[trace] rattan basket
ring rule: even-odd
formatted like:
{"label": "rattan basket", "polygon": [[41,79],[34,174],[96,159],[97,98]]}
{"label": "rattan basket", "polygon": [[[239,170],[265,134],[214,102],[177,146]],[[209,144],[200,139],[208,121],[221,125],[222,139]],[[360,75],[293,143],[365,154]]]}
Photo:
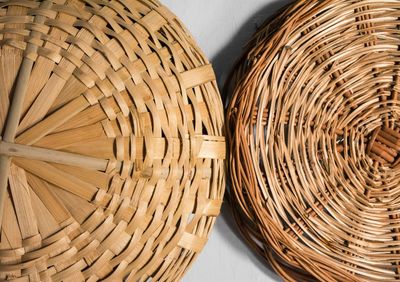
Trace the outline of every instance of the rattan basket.
{"label": "rattan basket", "polygon": [[59,0],[55,1],[0,1],[0,128],[2,139],[0,143],[0,206],[2,223],[0,249],[0,279],[22,281],[121,281],[175,281],[179,279],[203,247],[220,210],[224,189],[224,169],[225,147],[223,133],[223,111],[212,67],[178,19],[156,0],[105,1]]}
{"label": "rattan basket", "polygon": [[227,119],[231,154],[229,163],[232,183],[231,199],[238,225],[249,244],[271,264],[286,281],[391,281],[400,279],[400,96],[400,1],[386,1],[310,0],[296,2],[287,7],[259,30],[249,44],[247,50],[236,67],[232,80],[234,92],[228,108]]}

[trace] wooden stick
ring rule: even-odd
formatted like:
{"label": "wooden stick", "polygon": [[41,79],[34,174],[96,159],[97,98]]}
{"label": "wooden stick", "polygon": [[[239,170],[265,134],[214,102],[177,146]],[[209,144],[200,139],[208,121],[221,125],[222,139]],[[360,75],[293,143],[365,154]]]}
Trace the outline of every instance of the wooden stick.
{"label": "wooden stick", "polygon": [[5,128],[5,132],[3,138],[4,141],[8,142],[12,142],[14,141],[21,114],[24,98],[28,85],[30,75],[33,64],[32,60],[28,58],[25,58],[21,66],[17,81],[18,81],[15,90],[11,106],[8,114],[7,121],[7,125]]}
{"label": "wooden stick", "polygon": [[36,147],[11,143],[0,141],[0,154],[2,158],[7,157],[19,157],[36,160],[44,161],[61,164],[68,165],[96,170],[105,171],[107,167],[108,160],[102,159],[71,153],[58,151]]}
{"label": "wooden stick", "polygon": [[[33,66],[34,60],[30,56],[33,54],[37,54],[38,46],[34,44],[29,43],[25,51],[25,55],[20,68],[16,81],[16,85],[10,107],[8,112],[4,135],[2,139],[7,142],[14,142],[15,137],[22,113],[23,104],[27,90],[29,81]],[[0,180],[0,229],[2,225],[2,215],[4,207],[5,195],[6,193],[8,180],[4,179],[4,177],[8,178],[9,163],[11,162],[3,160],[0,164],[0,176],[2,176],[2,180]],[[34,21],[35,22],[41,24],[45,21],[45,16],[37,16]],[[52,3],[45,1],[41,5],[42,8],[48,8]],[[36,31],[31,31],[31,37],[40,37],[40,33]]]}
{"label": "wooden stick", "polygon": [[1,186],[0,195],[0,223],[0,227],[2,222],[1,220],[3,217],[5,199],[6,189],[7,191],[8,177],[9,171],[10,161],[9,157],[4,155],[0,155],[0,188]]}
{"label": "wooden stick", "polygon": [[[8,142],[12,142],[15,140],[15,136],[19,122],[21,114],[24,98],[27,88],[29,79],[33,64],[32,60],[26,57],[25,57],[23,61],[17,78],[17,82],[11,106],[8,113],[6,126],[3,139]],[[3,155],[0,162],[0,227],[1,229],[2,223],[2,218],[4,206],[6,191],[7,191],[8,175],[10,161]],[[31,44],[27,46],[32,46]]]}

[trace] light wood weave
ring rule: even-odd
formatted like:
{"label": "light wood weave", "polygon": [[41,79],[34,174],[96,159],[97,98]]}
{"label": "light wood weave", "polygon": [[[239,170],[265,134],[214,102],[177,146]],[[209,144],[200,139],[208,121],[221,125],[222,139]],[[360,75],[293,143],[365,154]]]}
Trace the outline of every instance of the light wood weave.
{"label": "light wood weave", "polygon": [[400,85],[400,1],[384,0],[372,1],[324,0],[296,1],[287,7],[258,31],[249,44],[247,50],[237,65],[232,78],[234,93],[228,108],[227,121],[231,153],[229,163],[232,182],[231,200],[238,225],[249,244],[272,265],[279,275],[288,281],[400,281]]}
{"label": "light wood weave", "polygon": [[212,67],[176,16],[155,0],[65,0],[43,1],[10,0],[0,2],[0,206],[1,213],[0,279],[22,281],[121,281],[177,281],[204,246],[220,209],[225,185],[224,175],[225,141],[223,134],[223,110]]}

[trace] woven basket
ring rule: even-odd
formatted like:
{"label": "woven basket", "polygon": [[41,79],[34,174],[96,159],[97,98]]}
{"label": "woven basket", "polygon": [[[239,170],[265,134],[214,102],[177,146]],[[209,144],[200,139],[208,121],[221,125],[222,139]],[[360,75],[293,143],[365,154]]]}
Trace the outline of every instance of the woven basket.
{"label": "woven basket", "polygon": [[229,163],[232,182],[231,198],[238,225],[246,239],[255,250],[271,263],[275,270],[287,281],[391,281],[400,279],[400,85],[400,1],[386,1],[311,0],[294,2],[261,28],[251,41],[232,78],[234,93],[229,106],[227,116],[231,154]]}
{"label": "woven basket", "polygon": [[177,18],[167,9],[154,0],[108,1],[59,0],[55,1],[0,1],[0,130],[2,138],[0,145],[0,206],[2,223],[0,250],[0,279],[24,281],[94,281],[102,279],[110,281],[175,281],[179,279],[203,247],[219,212],[224,190],[224,167],[225,147],[223,133],[223,113],[212,67]]}

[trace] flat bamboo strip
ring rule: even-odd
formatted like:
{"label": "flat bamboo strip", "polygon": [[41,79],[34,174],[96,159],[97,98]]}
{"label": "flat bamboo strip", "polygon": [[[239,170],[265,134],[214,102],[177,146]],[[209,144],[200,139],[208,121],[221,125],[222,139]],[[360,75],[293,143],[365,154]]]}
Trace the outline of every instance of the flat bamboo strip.
{"label": "flat bamboo strip", "polygon": [[16,52],[10,47],[4,47],[0,49],[0,110],[0,129],[2,133],[3,131],[6,120],[8,110],[10,102],[10,90],[12,89],[15,78],[18,74],[18,70],[20,66],[22,58],[22,52]]}
{"label": "flat bamboo strip", "polygon": [[[23,248],[21,232],[19,228],[17,217],[10,197],[7,197],[5,203],[5,214],[8,214],[4,218],[3,222],[1,246],[2,246],[2,251],[0,252],[2,260],[17,263],[21,261],[21,257],[25,252],[24,248]],[[20,275],[20,270],[15,272]],[[5,279],[5,275],[2,274],[3,279]],[[16,273],[10,273],[11,276]]]}
{"label": "flat bamboo strip", "polygon": [[[93,214],[92,218],[99,215],[92,213],[96,211],[96,206],[87,201],[65,190],[57,189],[57,186],[47,183],[50,188],[59,199],[72,216],[74,220],[81,224],[88,221],[88,215]],[[89,236],[89,231],[85,229]]]}
{"label": "flat bamboo strip", "polygon": [[[2,250],[4,257],[9,255],[14,256],[19,256],[24,254],[26,250],[23,250],[21,232],[19,228],[17,217],[15,211],[13,207],[12,200],[8,197],[5,204],[5,211],[8,216],[4,218],[3,224],[5,226],[2,231],[2,244],[7,245],[7,248],[3,248],[6,250]],[[20,261],[20,258],[16,258],[15,261],[18,262]]]}
{"label": "flat bamboo strip", "polygon": [[83,110],[90,106],[88,102],[83,96],[79,96],[59,110],[54,113],[25,132],[17,137],[16,140],[17,143],[29,145],[33,144],[39,140],[44,136],[59,126],[63,124]]}
{"label": "flat bamboo strip", "polygon": [[[32,68],[33,62],[30,58],[25,57],[22,63],[17,79],[19,82],[16,86],[10,108],[7,117],[7,121],[4,132],[3,140],[10,142],[13,142],[14,140],[22,110],[23,102],[25,93],[26,93],[28,81],[30,74]],[[0,163],[0,176],[2,180],[0,182],[0,227],[2,222],[4,207],[5,195],[8,183],[7,178],[10,163],[5,156],[1,156]],[[32,47],[26,51],[34,53],[36,52],[36,48],[32,45],[27,45]]]}
{"label": "flat bamboo strip", "polygon": [[94,170],[87,167],[77,166],[73,166],[61,164],[52,163],[55,167],[65,172],[81,179],[85,181],[86,182],[92,183],[97,187],[105,190],[108,189],[112,176],[105,172],[101,171]]}
{"label": "flat bamboo strip", "polygon": [[43,203],[34,192],[29,195],[31,196],[32,208],[34,214],[38,215],[36,218],[37,223],[37,227],[40,235],[43,239],[53,234],[59,230],[60,226],[57,222],[55,218],[55,215],[51,214],[49,210],[45,207]]}
{"label": "flat bamboo strip", "polygon": [[10,188],[12,196],[12,199],[16,207],[16,214],[18,219],[18,223],[21,228],[22,239],[26,239],[32,237],[38,234],[38,230],[37,225],[35,214],[34,215],[31,199],[31,190],[27,182],[26,178],[25,171],[19,168],[14,165],[12,165],[10,169]]}
{"label": "flat bamboo strip", "polygon": [[93,141],[99,139],[104,138],[104,130],[102,124],[96,122],[96,124],[68,130],[63,131],[59,133],[55,133],[46,136],[40,139],[39,141],[34,143],[35,146],[40,147],[52,149],[59,150],[71,145]]}
{"label": "flat bamboo strip", "polygon": [[[12,97],[12,101],[7,116],[7,121],[2,139],[7,142],[13,142],[15,138],[22,112],[23,103],[27,89],[30,75],[38,48],[39,47],[33,44],[28,44],[26,49],[24,58],[20,67],[14,92]],[[2,221],[4,206],[4,199],[7,187],[7,181],[0,181],[0,227]],[[9,164],[7,161],[0,161],[0,176],[4,176],[8,174]],[[45,18],[41,16],[35,18],[35,23],[41,24],[44,22]],[[45,1],[40,6],[45,9],[51,6],[50,2]],[[30,36],[35,37],[41,36],[37,31],[32,31]]]}
{"label": "flat bamboo strip", "polygon": [[43,203],[50,213],[55,219],[57,223],[61,225],[71,217],[70,213],[67,209],[57,197],[49,188],[46,182],[35,176],[27,173],[27,180],[32,190],[38,197]]}
{"label": "flat bamboo strip", "polygon": [[18,222],[14,207],[11,199],[11,195],[7,194],[4,210],[4,218],[2,232],[2,237],[1,244],[7,242],[12,249],[18,249],[22,247],[22,239],[21,230],[19,229]]}
{"label": "flat bamboo strip", "polygon": [[77,178],[69,177],[68,178],[68,174],[57,169],[53,166],[44,162],[39,161],[35,160],[31,160],[15,158],[14,163],[29,172],[37,176],[50,183],[66,190],[80,197],[89,201],[93,199],[98,190],[95,186],[89,183],[83,181]]}
{"label": "flat bamboo strip", "polygon": [[[3,140],[10,142],[14,141],[19,121],[21,115],[24,98],[27,88],[28,82],[34,61],[28,57],[24,57],[17,79],[18,82],[15,88],[10,108],[7,117],[7,124],[6,124],[3,136]],[[37,46],[29,43],[26,52],[28,54],[37,52]]]}

